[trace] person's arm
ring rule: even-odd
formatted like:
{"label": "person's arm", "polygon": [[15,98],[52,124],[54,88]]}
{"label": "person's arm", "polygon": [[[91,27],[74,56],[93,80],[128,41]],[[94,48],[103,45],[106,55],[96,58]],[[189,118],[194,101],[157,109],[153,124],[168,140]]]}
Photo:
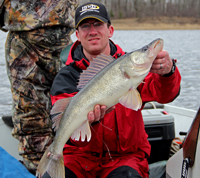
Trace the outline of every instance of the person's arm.
{"label": "person's arm", "polygon": [[[173,67],[173,62],[169,55],[167,51],[161,51],[158,55],[153,64],[151,70],[145,79],[144,82],[139,85],[138,89],[141,95],[142,99],[143,102],[156,101],[160,103],[167,103],[171,102],[179,95],[180,89],[181,76],[177,67],[175,66],[174,70]],[[162,63],[162,67],[161,69],[161,65]],[[172,71],[173,68],[173,73]]]}

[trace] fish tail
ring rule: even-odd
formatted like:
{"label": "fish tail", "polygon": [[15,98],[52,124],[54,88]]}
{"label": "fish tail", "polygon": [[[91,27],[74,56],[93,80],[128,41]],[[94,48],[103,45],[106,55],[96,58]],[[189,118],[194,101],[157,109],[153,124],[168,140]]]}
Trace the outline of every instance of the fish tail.
{"label": "fish tail", "polygon": [[51,149],[52,145],[50,145],[50,146],[45,152],[38,166],[36,174],[36,177],[40,178],[42,176],[46,173],[48,173],[49,174],[51,178],[64,178],[65,176],[64,163],[63,158],[63,154],[61,153],[60,155],[55,153],[51,152]]}

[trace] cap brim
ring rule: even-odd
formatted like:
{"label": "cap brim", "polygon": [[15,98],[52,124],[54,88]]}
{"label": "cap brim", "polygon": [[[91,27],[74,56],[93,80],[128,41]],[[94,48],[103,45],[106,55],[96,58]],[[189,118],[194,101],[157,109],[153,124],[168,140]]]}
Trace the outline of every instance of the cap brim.
{"label": "cap brim", "polygon": [[104,23],[108,23],[108,20],[105,18],[101,16],[95,15],[90,16],[92,15],[87,15],[89,16],[85,16],[79,20],[76,26],[76,29],[82,21],[89,18],[93,18],[98,20]]}

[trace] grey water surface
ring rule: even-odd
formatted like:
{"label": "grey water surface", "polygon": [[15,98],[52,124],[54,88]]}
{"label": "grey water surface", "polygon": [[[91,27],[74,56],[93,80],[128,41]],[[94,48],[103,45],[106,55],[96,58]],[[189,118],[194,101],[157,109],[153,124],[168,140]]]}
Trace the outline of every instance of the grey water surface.
{"label": "grey water surface", "polygon": [[[120,31],[116,30],[112,38],[111,39],[116,43],[120,45],[124,51],[129,52],[140,48],[157,38],[160,38],[164,39],[164,50],[167,50],[172,58],[177,58],[177,65],[182,76],[181,89],[180,94],[176,100],[169,104],[190,109],[197,110],[200,104],[200,54],[200,30],[136,30]],[[0,117],[3,115],[11,115],[12,105],[12,97],[10,87],[10,83],[8,79],[6,70],[5,61],[5,44],[7,33],[0,31]],[[74,34],[73,33],[72,38],[74,41],[76,38]]]}

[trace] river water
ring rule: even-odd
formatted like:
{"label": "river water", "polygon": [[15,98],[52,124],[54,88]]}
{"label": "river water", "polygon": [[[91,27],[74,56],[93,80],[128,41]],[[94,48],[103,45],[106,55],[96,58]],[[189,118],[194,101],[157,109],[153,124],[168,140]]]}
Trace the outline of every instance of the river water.
{"label": "river water", "polygon": [[[169,104],[184,107],[189,109],[198,110],[200,103],[200,41],[200,30],[152,30],[139,30],[117,31],[117,29],[111,39],[116,43],[120,45],[127,53],[140,48],[157,38],[161,38],[164,39],[164,49],[168,51],[171,57],[177,59],[177,65],[182,76],[181,86],[181,90],[180,94],[176,100]],[[6,39],[7,34],[1,31],[0,32],[0,117],[3,115],[11,115],[12,105],[12,97],[10,89],[10,84],[7,76],[5,62],[5,56],[4,47]],[[75,35],[73,34],[71,39],[76,40]]]}

